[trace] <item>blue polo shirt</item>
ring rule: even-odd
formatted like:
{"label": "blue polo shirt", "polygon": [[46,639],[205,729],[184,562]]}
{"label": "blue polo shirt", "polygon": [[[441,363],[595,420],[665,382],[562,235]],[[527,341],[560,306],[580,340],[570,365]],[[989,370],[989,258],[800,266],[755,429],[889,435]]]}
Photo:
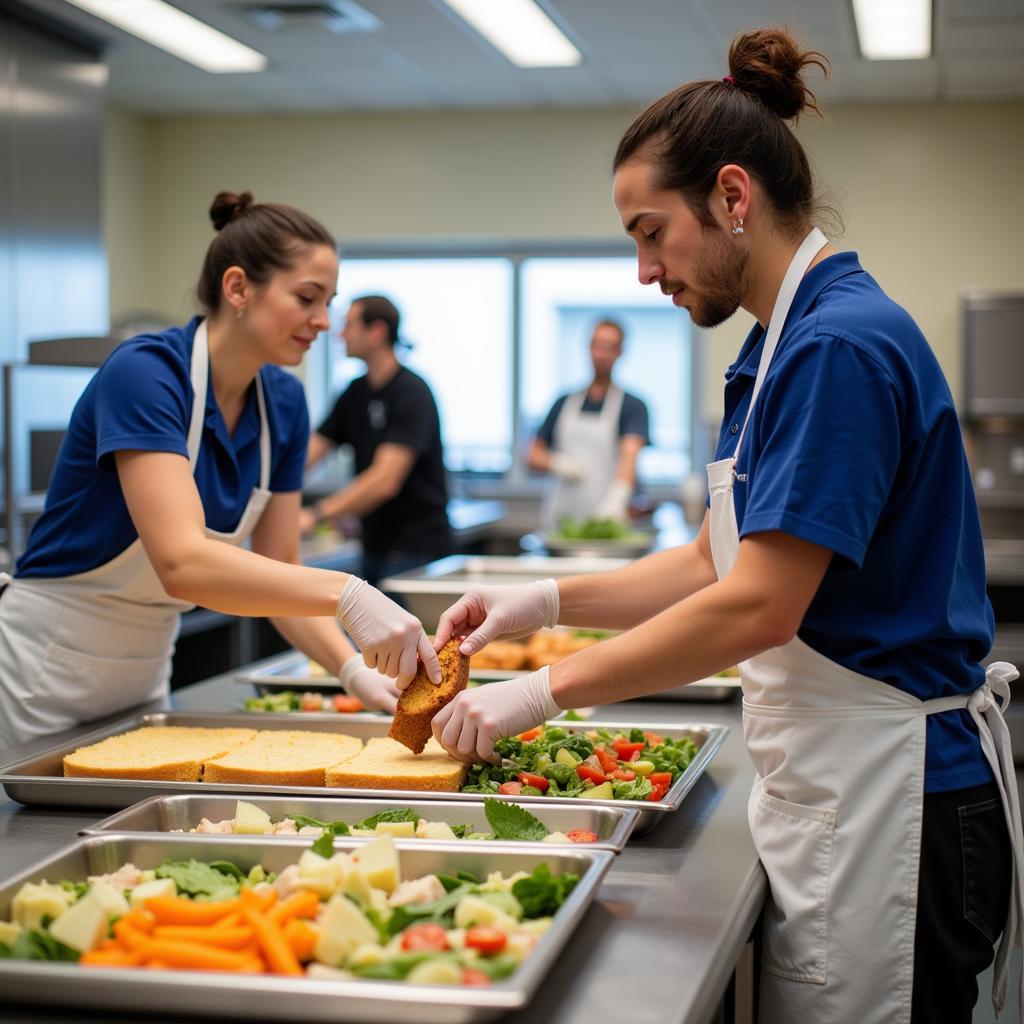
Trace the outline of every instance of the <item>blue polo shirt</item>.
{"label": "blue polo shirt", "polygon": [[[994,619],[985,591],[985,568],[979,517],[953,399],[936,358],[918,327],[860,266],[855,253],[839,253],[812,268],[799,287],[740,451],[734,495],[740,537],[777,530],[830,549],[835,555],[798,631],[802,641],[845,668],[897,687],[921,699],[969,693],[984,682],[983,660],[993,643]],[[928,716],[925,792],[939,792],[981,784],[992,779],[973,721],[965,710]],[[724,417],[716,458],[732,456],[747,412],[764,339],[764,330],[756,324],[726,375]]]}
{"label": "blue polo shirt", "polygon": [[[26,550],[17,563],[17,577],[62,577],[84,572],[110,561],[137,538],[116,473],[114,453],[121,450],[172,452],[188,458],[187,437],[194,399],[189,367],[198,316],[185,326],[127,340],[114,351],[94,375],[75,406],[48,488],[44,512],[34,525]],[[229,433],[215,398],[211,380],[207,390],[202,438],[195,476],[208,528],[227,533],[236,528],[254,487],[258,486],[260,465],[260,420],[255,386],[251,386],[233,435]],[[308,413],[301,381],[277,367],[265,366],[260,370],[271,438],[270,491],[292,492],[301,488],[309,431]]]}

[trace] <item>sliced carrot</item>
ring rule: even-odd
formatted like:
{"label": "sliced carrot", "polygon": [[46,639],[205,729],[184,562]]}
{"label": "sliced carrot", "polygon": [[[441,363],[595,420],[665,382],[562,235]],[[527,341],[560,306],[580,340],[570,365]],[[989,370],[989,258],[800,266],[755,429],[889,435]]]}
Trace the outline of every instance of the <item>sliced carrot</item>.
{"label": "sliced carrot", "polygon": [[174,896],[148,898],[145,902],[146,909],[152,913],[155,923],[161,925],[203,925],[212,924],[240,908],[238,900],[200,902]]}
{"label": "sliced carrot", "polygon": [[113,930],[116,938],[121,947],[127,950],[135,949],[150,937],[147,933],[136,927],[131,921],[126,919],[129,915],[126,915],[114,923]]}
{"label": "sliced carrot", "polygon": [[266,966],[263,960],[257,955],[249,958],[244,966],[240,970],[245,973],[266,973]]}
{"label": "sliced carrot", "polygon": [[268,918],[280,926],[292,918],[311,918],[316,916],[320,908],[320,900],[318,895],[310,890],[301,890],[294,893],[286,899],[276,904],[268,913]]}
{"label": "sliced carrot", "polygon": [[164,961],[154,959],[147,962],[143,963],[143,967],[147,969],[158,970],[167,970],[171,969],[170,965]]}
{"label": "sliced carrot", "polygon": [[118,920],[128,922],[134,927],[147,933],[152,932],[155,922],[154,916],[147,910],[140,908],[136,908],[122,915]]}
{"label": "sliced carrot", "polygon": [[246,887],[241,890],[240,902],[242,908],[249,907],[260,913],[268,911],[277,901],[278,895],[276,890],[270,887],[260,890]]}
{"label": "sliced carrot", "polygon": [[158,938],[150,938],[135,951],[145,961],[156,960],[164,962],[173,968],[226,971],[241,971],[249,962],[250,958],[245,954],[198,943]]}
{"label": "sliced carrot", "polygon": [[136,966],[140,963],[142,958],[137,951],[129,951],[122,949],[97,949],[82,954],[78,962],[83,966],[106,967],[131,967]]}
{"label": "sliced carrot", "polygon": [[279,926],[265,915],[258,913],[249,906],[243,906],[243,914],[252,929],[258,945],[269,968],[272,973],[290,975],[300,975],[304,973],[292,949]]}
{"label": "sliced carrot", "polygon": [[180,926],[167,925],[154,928],[153,938],[168,939],[201,943],[219,948],[238,950],[243,949],[252,941],[253,935],[251,928],[246,927],[226,928],[222,927]]}
{"label": "sliced carrot", "polygon": [[293,918],[284,925],[283,931],[285,938],[299,962],[311,960],[317,939],[317,932],[303,921]]}
{"label": "sliced carrot", "polygon": [[219,928],[223,927],[227,928],[238,927],[244,925],[244,919],[242,915],[239,911],[235,911],[222,918],[213,925]]}

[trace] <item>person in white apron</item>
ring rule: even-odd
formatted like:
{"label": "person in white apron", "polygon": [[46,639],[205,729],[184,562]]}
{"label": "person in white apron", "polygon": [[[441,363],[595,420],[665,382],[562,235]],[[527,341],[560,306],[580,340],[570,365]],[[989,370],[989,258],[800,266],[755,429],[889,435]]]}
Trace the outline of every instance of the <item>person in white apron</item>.
{"label": "person in white apron", "polygon": [[464,632],[467,655],[498,636],[517,636],[555,623],[629,630],[547,669],[460,696],[434,718],[434,734],[456,757],[492,758],[495,738],[518,734],[564,708],[633,697],[706,676],[735,662],[742,674],[744,739],[758,774],[749,803],[749,826],[771,888],[763,919],[759,1019],[764,1024],[969,1023],[980,973],[995,959],[993,1005],[1004,1006],[1010,949],[1020,946],[1024,863],[1016,782],[1003,711],[1018,670],[1003,662],[980,667],[993,635],[978,517],[951,397],[924,337],[860,267],[854,254],[837,252],[806,219],[813,195],[806,159],[783,121],[814,101],[801,80],[802,67],[825,59],[802,51],[784,30],[763,30],[735,39],[726,78],[682,87],[645,110],[623,137],[616,158],[615,198],[624,226],[637,242],[641,282],[656,283],[701,326],[715,326],[742,306],[759,319],[729,373],[718,457],[708,468],[710,509],[696,542],[608,574],[471,590],[440,618],[435,643]]}
{"label": "person in white apron", "polygon": [[626,520],[637,477],[637,457],[642,447],[649,443],[649,419],[647,407],[639,397],[625,392],[611,381],[613,368],[622,353],[625,332],[618,322],[604,319],[595,325],[589,349],[595,377],[586,389],[561,396],[552,407],[531,444],[526,463],[533,471],[549,473],[555,478],[543,501],[541,520],[544,529],[555,530],[563,520],[609,519]]}
{"label": "person in white apron", "polygon": [[[180,613],[198,603],[232,614],[268,615],[291,642],[341,675],[346,688],[372,706],[393,709],[399,684],[415,673],[417,653],[436,668],[436,658],[418,621],[358,578],[288,563],[297,563],[299,492],[309,424],[301,385],[277,366],[298,364],[316,335],[328,326],[327,306],[337,281],[334,241],[318,222],[287,206],[251,206],[251,197],[221,194],[210,211],[220,233],[210,248],[198,290],[209,315],[181,328],[124,342],[98,371],[77,405],[49,489],[47,506],[0,601],[0,749],[167,695]],[[364,652],[355,657],[331,612]]]}

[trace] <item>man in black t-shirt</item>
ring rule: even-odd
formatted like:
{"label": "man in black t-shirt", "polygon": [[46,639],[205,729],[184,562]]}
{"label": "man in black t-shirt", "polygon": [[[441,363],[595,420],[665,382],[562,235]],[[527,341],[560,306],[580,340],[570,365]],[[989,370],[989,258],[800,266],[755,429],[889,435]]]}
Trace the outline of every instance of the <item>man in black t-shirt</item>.
{"label": "man in black t-shirt", "polygon": [[352,301],[341,333],[349,356],[365,361],[368,374],[351,382],[311,438],[306,464],[311,467],[336,445],[347,444],[353,448],[356,475],[343,489],[322,499],[303,511],[302,530],[308,533],[320,521],[355,515],[362,520],[363,576],[374,586],[382,578],[451,553],[451,538],[446,512],[447,494],[438,411],[427,382],[398,362],[393,348],[398,339],[399,312],[391,301],[381,296],[365,296]]}

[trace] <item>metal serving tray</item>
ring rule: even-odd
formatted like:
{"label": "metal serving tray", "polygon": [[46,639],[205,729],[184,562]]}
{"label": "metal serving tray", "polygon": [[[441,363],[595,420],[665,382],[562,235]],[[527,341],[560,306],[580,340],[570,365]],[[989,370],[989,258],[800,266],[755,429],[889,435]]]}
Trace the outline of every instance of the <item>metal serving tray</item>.
{"label": "metal serving tray", "polygon": [[[341,817],[351,825],[385,809],[409,808],[427,820],[469,825],[474,832],[491,831],[481,802],[469,799],[445,803],[426,800],[339,800],[328,798],[296,798],[263,796],[251,801],[268,813],[274,822],[296,813],[327,822]],[[237,797],[197,794],[152,797],[80,831],[89,834],[181,831],[200,841],[224,840],[232,835],[188,832],[204,818],[215,821],[233,818]],[[606,800],[607,806],[594,806],[594,802],[583,806],[531,807],[531,812],[551,831],[569,832],[575,829],[585,829],[597,835],[597,842],[585,844],[586,849],[601,848],[621,852],[634,828],[639,811],[613,806]],[[417,839],[417,843],[435,845],[443,840]],[[515,848],[538,844],[514,841]],[[369,843],[371,837],[345,837]],[[289,836],[256,837],[275,841]],[[545,849],[553,848],[551,843],[543,843]]]}
{"label": "metal serving tray", "polygon": [[383,591],[400,596],[404,605],[421,621],[429,633],[435,630],[441,614],[474,584],[499,584],[520,583],[547,578],[558,578],[606,571],[629,564],[631,560],[602,557],[564,557],[523,556],[517,557],[454,555],[431,563],[418,569],[384,579],[379,586]]}
{"label": "metal serving tray", "polygon": [[656,532],[637,530],[622,538],[612,539],[565,538],[552,533],[540,533],[541,543],[550,554],[557,557],[591,557],[599,559],[606,563],[608,558],[614,558],[632,560],[643,556],[651,551],[656,540]]}
{"label": "metal serving tray", "polygon": [[[220,1017],[314,1021],[390,1022],[416,1020],[418,1024],[467,1024],[489,1020],[526,1005],[576,929],[615,856],[611,851],[557,846],[543,849],[488,843],[431,844],[397,841],[402,877],[463,870],[484,877],[489,870],[509,873],[547,863],[554,873],[575,872],[581,879],[529,956],[511,977],[485,987],[411,985],[403,982],[293,978],[269,975],[235,975],[212,972],[123,969],[86,970],[73,963],[0,960],[0,1002],[53,1003],[76,1008],[153,1013],[162,1007],[203,1020]],[[43,862],[0,885],[0,919],[9,920],[11,900],[22,884],[29,881],[75,879],[110,872],[128,861],[145,870],[167,859],[231,860],[244,870],[259,864],[275,872],[295,862],[310,843],[304,838],[221,837],[221,842],[197,841],[194,836],[108,834],[85,837]],[[335,850],[352,850],[360,844],[338,837]]]}
{"label": "metal serving tray", "polygon": [[[256,718],[250,713],[167,713],[133,715],[71,741],[64,741],[42,753],[4,766],[0,771],[0,784],[11,798],[27,805],[121,809],[153,795],[194,794],[197,787],[211,794],[234,794],[248,799],[261,793],[297,797],[333,797],[363,800],[380,798],[443,801],[482,801],[483,795],[410,790],[303,787],[63,777],[63,757],[76,749],[120,733],[147,726],[238,727],[251,729],[256,721],[261,729],[295,729],[295,714],[265,714]],[[673,739],[691,737],[700,749],[691,763],[661,801],[616,801],[614,806],[629,807],[641,812],[634,831],[638,835],[678,807],[728,734],[727,726],[697,723],[624,723],[592,720],[583,722],[559,721],[559,726],[575,732],[604,726],[614,730],[645,729]],[[388,734],[390,719],[356,715],[310,715],[302,721],[306,730],[346,733],[364,740]],[[606,801],[564,797],[525,796],[495,797],[525,804],[543,806],[594,804],[607,807]]]}
{"label": "metal serving tray", "polygon": [[345,692],[337,676],[312,674],[310,670],[310,660],[306,655],[296,651],[289,651],[266,662],[258,668],[237,674],[235,678],[236,682],[254,686],[257,692],[262,695],[290,690],[299,690],[315,692]]}

